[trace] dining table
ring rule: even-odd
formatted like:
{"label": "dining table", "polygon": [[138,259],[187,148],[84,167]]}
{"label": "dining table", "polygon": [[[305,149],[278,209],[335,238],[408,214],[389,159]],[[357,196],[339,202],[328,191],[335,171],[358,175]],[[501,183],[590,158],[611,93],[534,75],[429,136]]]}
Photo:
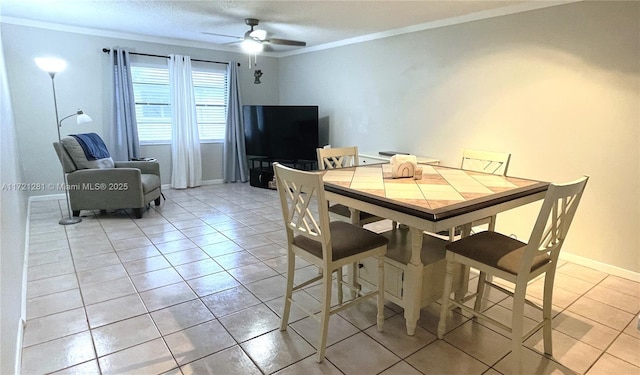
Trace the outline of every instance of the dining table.
{"label": "dining table", "polygon": [[[326,197],[328,201],[345,205],[351,209],[354,224],[360,210],[401,224],[384,233],[390,240],[385,262],[385,298],[403,307],[407,333],[414,335],[421,309],[441,297],[446,262],[444,245],[454,239],[452,228],[462,228],[461,236],[470,235],[472,222],[479,220],[543,199],[550,183],[531,179],[497,175],[437,165],[421,165],[422,174],[416,177],[394,178],[391,163],[381,163],[327,170],[323,176]],[[353,281],[360,283],[375,283],[376,278],[368,273],[378,271],[361,263],[352,272]],[[457,299],[465,295],[468,286],[469,270],[462,269],[457,273],[454,287]],[[451,236],[443,238],[433,234],[450,230]]]}

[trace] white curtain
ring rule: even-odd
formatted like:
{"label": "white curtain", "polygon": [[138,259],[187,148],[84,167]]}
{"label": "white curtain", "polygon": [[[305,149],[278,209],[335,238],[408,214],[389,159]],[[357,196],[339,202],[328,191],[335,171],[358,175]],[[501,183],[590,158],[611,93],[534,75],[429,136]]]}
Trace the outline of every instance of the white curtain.
{"label": "white curtain", "polygon": [[248,182],[248,168],[245,147],[244,128],[242,118],[242,107],[240,93],[240,88],[238,79],[237,62],[230,61],[227,69],[228,95],[228,103],[225,133],[223,171],[224,182],[235,182],[239,181],[244,182]]}
{"label": "white curtain", "polygon": [[194,92],[192,78],[191,60],[189,56],[175,55],[170,55],[169,62],[169,68],[172,114],[172,165],[171,184],[173,188],[183,188],[200,186],[202,181],[202,174],[201,155]]}

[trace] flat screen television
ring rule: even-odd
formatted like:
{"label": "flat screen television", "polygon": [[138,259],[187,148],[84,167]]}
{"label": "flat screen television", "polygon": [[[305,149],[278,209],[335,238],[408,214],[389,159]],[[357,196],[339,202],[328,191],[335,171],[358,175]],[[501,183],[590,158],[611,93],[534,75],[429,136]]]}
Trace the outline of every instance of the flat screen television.
{"label": "flat screen television", "polygon": [[316,149],[319,145],[319,129],[318,106],[299,106],[283,105],[279,106],[265,105],[244,105],[243,110],[243,116],[245,131],[245,143],[247,155],[264,157],[276,160],[316,160]]}

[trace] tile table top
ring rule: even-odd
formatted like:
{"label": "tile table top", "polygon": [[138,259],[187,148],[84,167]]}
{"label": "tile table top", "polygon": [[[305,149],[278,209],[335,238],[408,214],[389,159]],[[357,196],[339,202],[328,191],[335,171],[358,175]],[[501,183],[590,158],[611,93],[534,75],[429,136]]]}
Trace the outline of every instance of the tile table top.
{"label": "tile table top", "polygon": [[548,183],[528,179],[496,175],[441,166],[422,165],[422,179],[406,178],[391,178],[391,164],[375,164],[371,165],[327,170],[323,178],[327,191],[359,199],[389,208],[407,211],[432,221],[438,220],[524,196],[538,193],[547,189]]}

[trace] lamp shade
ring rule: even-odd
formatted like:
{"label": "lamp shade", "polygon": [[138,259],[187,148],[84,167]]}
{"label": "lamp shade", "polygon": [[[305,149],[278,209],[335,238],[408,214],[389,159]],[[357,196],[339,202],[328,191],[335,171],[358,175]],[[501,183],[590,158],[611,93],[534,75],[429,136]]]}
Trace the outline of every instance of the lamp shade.
{"label": "lamp shade", "polygon": [[40,57],[34,59],[37,66],[44,71],[48,73],[53,74],[63,71],[66,67],[67,64],[65,60],[57,58],[49,57]]}
{"label": "lamp shade", "polygon": [[87,123],[92,122],[92,118],[88,115],[81,111],[79,111],[77,118],[77,124],[83,124]]}
{"label": "lamp shade", "polygon": [[63,121],[72,117],[76,116],[76,120],[77,124],[84,124],[92,121],[92,118],[83,112],[83,110],[79,109],[76,112],[64,117],[58,121],[58,127],[61,127]]}

